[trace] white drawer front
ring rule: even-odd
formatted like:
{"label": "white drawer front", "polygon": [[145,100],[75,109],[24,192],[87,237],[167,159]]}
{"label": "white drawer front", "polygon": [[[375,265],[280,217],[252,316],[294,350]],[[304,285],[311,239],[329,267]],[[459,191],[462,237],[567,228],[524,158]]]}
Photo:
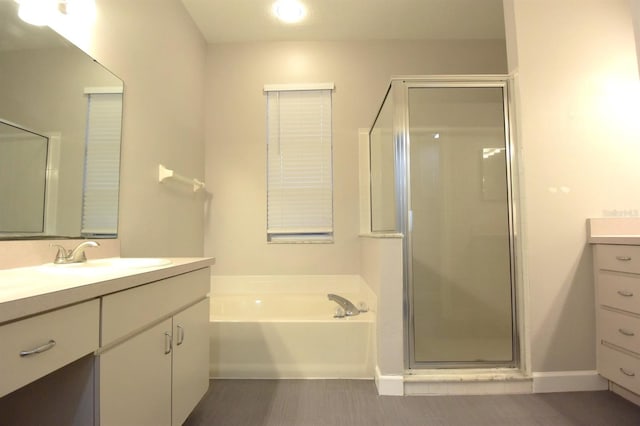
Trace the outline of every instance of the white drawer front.
{"label": "white drawer front", "polygon": [[598,349],[598,372],[606,378],[635,393],[640,393],[640,359],[631,356],[599,344]]}
{"label": "white drawer front", "polygon": [[198,270],[102,297],[102,325],[101,346],[105,345],[140,329],[152,323],[201,298],[210,291],[210,275],[209,268]]}
{"label": "white drawer front", "polygon": [[640,246],[610,245],[596,245],[596,260],[598,268],[633,273],[640,273]]}
{"label": "white drawer front", "polygon": [[598,294],[598,304],[604,305],[623,310],[636,313],[640,313],[640,276],[622,274],[613,272],[599,271],[597,276]]}
{"label": "white drawer front", "polygon": [[[96,350],[99,342],[99,299],[92,300],[0,326],[0,397],[7,394]],[[40,347],[41,352],[20,356],[21,352],[30,351]]]}
{"label": "white drawer front", "polygon": [[640,353],[640,319],[626,315],[610,311],[604,309],[600,309],[599,314],[599,323],[600,339],[635,352]]}

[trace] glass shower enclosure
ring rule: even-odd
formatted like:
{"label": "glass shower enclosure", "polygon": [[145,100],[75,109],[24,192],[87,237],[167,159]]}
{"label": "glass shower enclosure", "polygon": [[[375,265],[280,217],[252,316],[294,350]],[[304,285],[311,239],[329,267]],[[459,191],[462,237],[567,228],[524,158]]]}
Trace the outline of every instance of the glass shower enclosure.
{"label": "glass shower enclosure", "polygon": [[508,106],[507,79],[499,76],[393,78],[370,133],[371,222],[372,232],[401,232],[404,236],[405,356],[407,369],[493,367],[516,367],[518,355],[515,296],[514,229],[510,132]]}

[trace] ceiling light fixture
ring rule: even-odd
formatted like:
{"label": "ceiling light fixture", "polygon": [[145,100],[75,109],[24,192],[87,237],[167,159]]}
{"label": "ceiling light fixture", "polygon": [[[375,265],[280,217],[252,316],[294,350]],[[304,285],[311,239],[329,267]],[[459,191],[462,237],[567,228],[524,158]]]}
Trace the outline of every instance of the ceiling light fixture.
{"label": "ceiling light fixture", "polygon": [[306,15],[306,9],[303,4],[296,0],[279,0],[272,5],[272,11],[275,16],[282,21],[286,23],[293,23],[300,22]]}
{"label": "ceiling light fixture", "polygon": [[18,15],[24,21],[30,24],[40,26],[49,25],[53,23],[57,18],[65,16],[77,21],[92,22],[95,20],[96,11],[95,0],[15,0],[19,5]]}
{"label": "ceiling light fixture", "polygon": [[38,26],[43,26],[48,24],[52,16],[58,12],[58,2],[54,0],[16,0],[19,4],[18,16],[25,22]]}

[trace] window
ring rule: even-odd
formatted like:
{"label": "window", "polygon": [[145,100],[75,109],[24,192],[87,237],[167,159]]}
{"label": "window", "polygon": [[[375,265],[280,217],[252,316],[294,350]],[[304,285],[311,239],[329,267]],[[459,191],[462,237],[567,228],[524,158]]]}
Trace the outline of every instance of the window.
{"label": "window", "polygon": [[115,235],[117,231],[120,146],[120,134],[122,114],[122,89],[117,93],[112,93],[111,89],[92,89],[85,90],[88,98],[88,109],[86,139],[85,169],[83,195],[82,228],[81,232],[83,236],[106,235]]}
{"label": "window", "polygon": [[332,128],[331,97],[333,83],[316,85],[298,86],[264,86],[267,97],[267,237],[269,242],[331,242],[333,237],[332,164]]}

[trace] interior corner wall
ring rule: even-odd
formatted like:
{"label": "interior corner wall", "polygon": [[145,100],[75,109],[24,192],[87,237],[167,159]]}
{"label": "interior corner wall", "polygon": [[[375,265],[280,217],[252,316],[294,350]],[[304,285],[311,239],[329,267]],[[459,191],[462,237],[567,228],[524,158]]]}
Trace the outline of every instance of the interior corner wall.
{"label": "interior corner wall", "polygon": [[55,28],[85,50],[124,81],[123,130],[121,156],[119,222],[118,230],[122,256],[201,256],[203,251],[203,207],[207,198],[201,193],[194,194],[189,185],[158,184],[158,164],[163,164],[181,174],[202,179],[204,175],[203,163],[204,147],[204,79],[206,44],[181,2],[148,0],[97,0],[97,19],[90,33],[82,33],[70,28]]}
{"label": "interior corner wall", "polygon": [[639,127],[640,96],[636,53],[629,0],[505,0],[506,23],[510,72],[515,76],[518,138],[523,209],[521,213],[525,242],[526,285],[528,289],[528,326],[530,330],[531,368],[533,372],[595,370],[595,322],[591,248],[586,242],[586,219],[640,210],[640,200],[637,187],[640,174],[636,161],[640,158]]}
{"label": "interior corner wall", "polygon": [[[214,44],[208,47],[206,73],[206,138],[205,157],[206,181],[214,193],[205,218],[205,255],[217,257],[214,274],[228,275],[267,274],[358,274],[360,270],[359,247],[358,128],[370,128],[381,104],[392,75],[457,74],[505,74],[507,69],[504,41],[483,41],[395,42],[277,42]],[[334,244],[267,244],[266,237],[266,104],[263,92],[263,85],[274,83],[310,83],[334,81],[333,113]]]}

